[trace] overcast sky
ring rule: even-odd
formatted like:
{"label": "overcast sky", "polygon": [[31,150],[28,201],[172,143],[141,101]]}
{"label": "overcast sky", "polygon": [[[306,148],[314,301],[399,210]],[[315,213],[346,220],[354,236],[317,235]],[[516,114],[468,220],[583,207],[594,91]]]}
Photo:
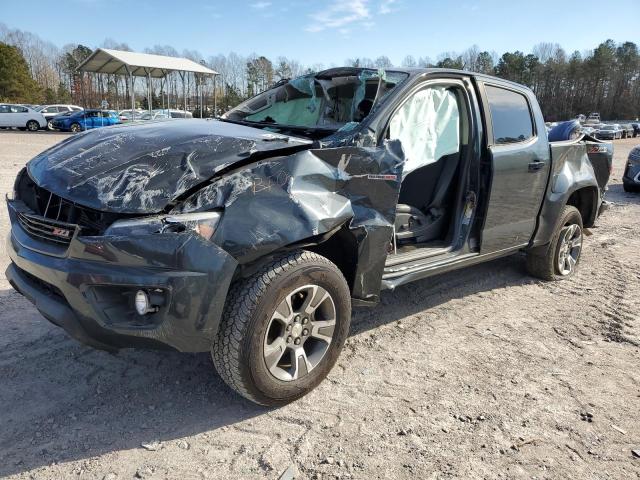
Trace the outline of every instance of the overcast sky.
{"label": "overcast sky", "polygon": [[485,50],[499,52],[518,50],[528,52],[538,42],[558,42],[568,51],[591,49],[609,37],[618,42],[629,40],[640,44],[640,0],[582,1],[537,0],[524,2],[517,0],[462,0],[458,2],[421,0],[185,0],[68,0],[64,1],[38,0],[2,0],[0,20],[9,27],[30,31],[60,46],[69,43],[82,43],[91,47],[99,46],[107,37],[126,43],[137,52],[157,44],[172,46],[178,50],[198,50],[204,57],[232,51],[245,55],[256,53],[272,58],[283,55],[307,64],[342,65],[347,58],[387,56],[398,65],[407,53],[417,57],[428,56],[435,60],[443,51],[461,51],[474,44]]}

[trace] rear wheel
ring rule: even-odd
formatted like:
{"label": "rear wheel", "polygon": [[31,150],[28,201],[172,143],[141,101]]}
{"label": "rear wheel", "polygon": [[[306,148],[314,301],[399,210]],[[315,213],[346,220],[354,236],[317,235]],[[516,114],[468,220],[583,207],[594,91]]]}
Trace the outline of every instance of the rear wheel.
{"label": "rear wheel", "polygon": [[81,131],[82,129],[79,123],[73,123],[70,127],[70,131],[74,133],[77,133]]}
{"label": "rear wheel", "polygon": [[34,132],[39,130],[40,126],[38,122],[34,120],[31,120],[27,122],[26,127],[28,131]]}
{"label": "rear wheel", "polygon": [[350,291],[341,271],[326,258],[308,251],[299,251],[280,257],[264,267],[254,275],[235,284],[230,290],[219,330],[212,347],[213,362],[222,379],[238,393],[259,404],[269,406],[283,405],[301,397],[317,386],[326,376],[336,362],[348,333],[351,314]]}
{"label": "rear wheel", "polygon": [[552,240],[550,245],[541,251],[534,249],[527,253],[527,269],[531,275],[546,280],[561,280],[569,277],[574,274],[580,260],[583,238],[583,227],[581,213],[574,206],[565,206],[556,226]]}

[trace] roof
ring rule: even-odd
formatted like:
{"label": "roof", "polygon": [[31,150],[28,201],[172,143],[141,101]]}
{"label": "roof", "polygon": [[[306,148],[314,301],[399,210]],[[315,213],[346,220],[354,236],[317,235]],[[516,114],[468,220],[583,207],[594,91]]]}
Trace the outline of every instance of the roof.
{"label": "roof", "polygon": [[160,78],[173,71],[179,71],[190,72],[208,75],[218,75],[216,72],[192,60],[185,58],[115,50],[98,48],[78,66],[77,70],[89,72],[115,74],[126,74],[130,73],[135,76],[145,76],[149,74],[153,77]]}

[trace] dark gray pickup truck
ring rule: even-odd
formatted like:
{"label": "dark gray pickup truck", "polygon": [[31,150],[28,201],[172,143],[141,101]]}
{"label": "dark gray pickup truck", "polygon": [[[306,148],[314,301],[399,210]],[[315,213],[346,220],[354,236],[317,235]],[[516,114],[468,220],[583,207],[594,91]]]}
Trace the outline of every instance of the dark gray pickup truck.
{"label": "dark gray pickup truck", "polygon": [[191,352],[211,351],[217,371],[234,390],[257,403],[276,406],[299,398],[322,381],[336,361],[349,331],[352,306],[375,306],[381,290],[522,251],[531,274],[550,281],[569,277],[576,269],[582,248],[583,228],[593,225],[602,209],[612,158],[612,145],[588,137],[550,145],[537,101],[530,89],[503,80],[466,72],[433,69],[380,71],[340,67],[280,83],[225,114],[221,120],[171,120],[111,127],[73,136],[32,159],[18,177],[8,205],[12,228],[7,248],[12,261],[6,274],[14,288],[34,303],[43,316],[86,344],[109,350],[130,347],[162,347]]}

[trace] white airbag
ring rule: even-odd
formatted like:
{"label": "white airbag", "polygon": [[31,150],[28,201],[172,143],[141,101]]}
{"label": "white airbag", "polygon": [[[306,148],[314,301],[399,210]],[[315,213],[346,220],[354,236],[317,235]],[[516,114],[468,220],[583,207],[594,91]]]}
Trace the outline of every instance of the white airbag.
{"label": "white airbag", "polygon": [[457,101],[454,93],[444,87],[430,87],[418,92],[402,106],[392,119],[390,123],[390,139],[400,139],[406,157],[403,173],[403,179],[409,173],[423,166],[436,162],[443,156],[458,152],[460,148],[460,140],[459,111]]}

